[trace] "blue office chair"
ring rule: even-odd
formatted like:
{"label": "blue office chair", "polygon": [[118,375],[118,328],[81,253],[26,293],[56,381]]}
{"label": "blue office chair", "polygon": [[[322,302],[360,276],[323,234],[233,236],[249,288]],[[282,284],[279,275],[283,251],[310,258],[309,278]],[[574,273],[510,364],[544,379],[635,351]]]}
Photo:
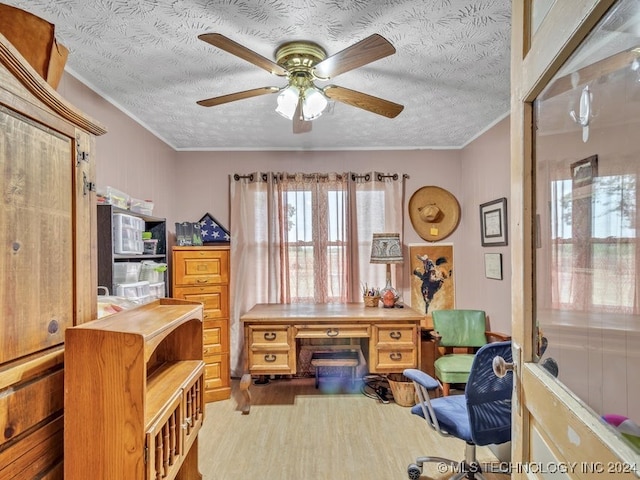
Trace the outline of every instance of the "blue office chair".
{"label": "blue office chair", "polygon": [[[408,475],[411,480],[417,480],[421,475],[424,463],[433,462],[449,465],[457,472],[450,479],[485,479],[482,474],[483,468],[476,459],[476,445],[503,444],[511,439],[511,403],[513,379],[511,371],[507,371],[501,379],[494,373],[493,364],[494,358],[501,357],[508,363],[512,363],[511,341],[488,343],[479,349],[474,358],[464,395],[453,395],[431,399],[428,393],[440,387],[438,381],[424,372],[414,369],[406,369],[403,374],[413,381],[419,401],[411,410],[412,414],[418,415],[427,421],[428,425],[443,436],[454,436],[466,442],[465,458],[462,462],[434,456],[422,456],[408,466]],[[495,469],[485,467],[484,471],[503,473],[497,464]]]}

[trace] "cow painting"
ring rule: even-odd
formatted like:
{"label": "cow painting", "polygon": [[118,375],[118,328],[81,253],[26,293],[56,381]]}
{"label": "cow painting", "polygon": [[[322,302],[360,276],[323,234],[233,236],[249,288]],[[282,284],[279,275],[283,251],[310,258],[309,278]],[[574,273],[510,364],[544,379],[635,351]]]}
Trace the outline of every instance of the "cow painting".
{"label": "cow painting", "polygon": [[429,313],[429,307],[435,296],[442,287],[446,279],[452,275],[452,270],[447,268],[448,261],[446,257],[442,256],[437,258],[434,262],[427,254],[415,256],[422,264],[422,269],[416,268],[412,273],[421,280],[421,293],[425,303],[425,314]]}

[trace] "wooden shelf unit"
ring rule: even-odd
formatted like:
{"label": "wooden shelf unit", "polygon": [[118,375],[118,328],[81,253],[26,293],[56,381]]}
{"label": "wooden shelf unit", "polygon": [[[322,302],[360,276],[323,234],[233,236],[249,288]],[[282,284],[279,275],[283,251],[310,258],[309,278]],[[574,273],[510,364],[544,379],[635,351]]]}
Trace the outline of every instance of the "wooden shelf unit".
{"label": "wooden shelf unit", "polygon": [[197,436],[204,418],[204,369],[202,341],[202,304],[167,298],[75,327],[67,329],[65,347],[65,394],[64,443],[65,449],[64,476],[66,480],[104,479],[115,480],[153,480],[158,479],[201,480],[197,459]]}
{"label": "wooden shelf unit", "polygon": [[174,246],[172,252],[172,297],[203,303],[204,308],[204,326],[203,335],[205,370],[205,401],[209,402],[231,398],[230,368],[229,305],[229,244],[194,247]]}

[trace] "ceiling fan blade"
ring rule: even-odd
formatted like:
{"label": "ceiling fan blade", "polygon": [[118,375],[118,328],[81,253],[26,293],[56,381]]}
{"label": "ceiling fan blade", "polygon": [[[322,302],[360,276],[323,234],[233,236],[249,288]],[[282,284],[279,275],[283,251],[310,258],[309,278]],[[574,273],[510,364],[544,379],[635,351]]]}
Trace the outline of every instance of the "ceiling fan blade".
{"label": "ceiling fan blade", "polygon": [[327,58],[316,65],[313,70],[313,74],[318,78],[327,80],[341,74],[365,65],[395,53],[396,51],[392,44],[379,34],[374,34]]}
{"label": "ceiling fan blade", "polygon": [[306,133],[312,130],[312,121],[304,121],[302,113],[302,101],[298,101],[297,107],[293,117],[293,134]]}
{"label": "ceiling fan blade", "polygon": [[198,38],[212,45],[247,61],[275,75],[282,76],[286,76],[288,72],[285,68],[255,52],[226,37],[221,34],[215,33],[200,34]]}
{"label": "ceiling fan blade", "polygon": [[323,90],[326,96],[334,100],[390,118],[394,118],[403,111],[404,106],[399,104],[360,92],[333,85],[328,85]]}
{"label": "ceiling fan blade", "polygon": [[207,107],[215,106],[235,101],[253,97],[278,92],[280,89],[276,87],[262,87],[254,89],[220,96],[198,101],[197,104]]}

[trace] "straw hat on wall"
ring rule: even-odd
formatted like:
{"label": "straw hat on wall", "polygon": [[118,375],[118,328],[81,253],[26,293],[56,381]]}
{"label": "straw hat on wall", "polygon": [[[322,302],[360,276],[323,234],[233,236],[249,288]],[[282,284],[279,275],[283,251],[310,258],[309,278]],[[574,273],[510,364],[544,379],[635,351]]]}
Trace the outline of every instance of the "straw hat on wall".
{"label": "straw hat on wall", "polygon": [[461,211],[459,203],[453,194],[442,188],[435,186],[424,186],[419,189],[412,195],[408,205],[410,219],[414,229],[422,239],[432,242],[444,239],[454,232],[459,223]]}

